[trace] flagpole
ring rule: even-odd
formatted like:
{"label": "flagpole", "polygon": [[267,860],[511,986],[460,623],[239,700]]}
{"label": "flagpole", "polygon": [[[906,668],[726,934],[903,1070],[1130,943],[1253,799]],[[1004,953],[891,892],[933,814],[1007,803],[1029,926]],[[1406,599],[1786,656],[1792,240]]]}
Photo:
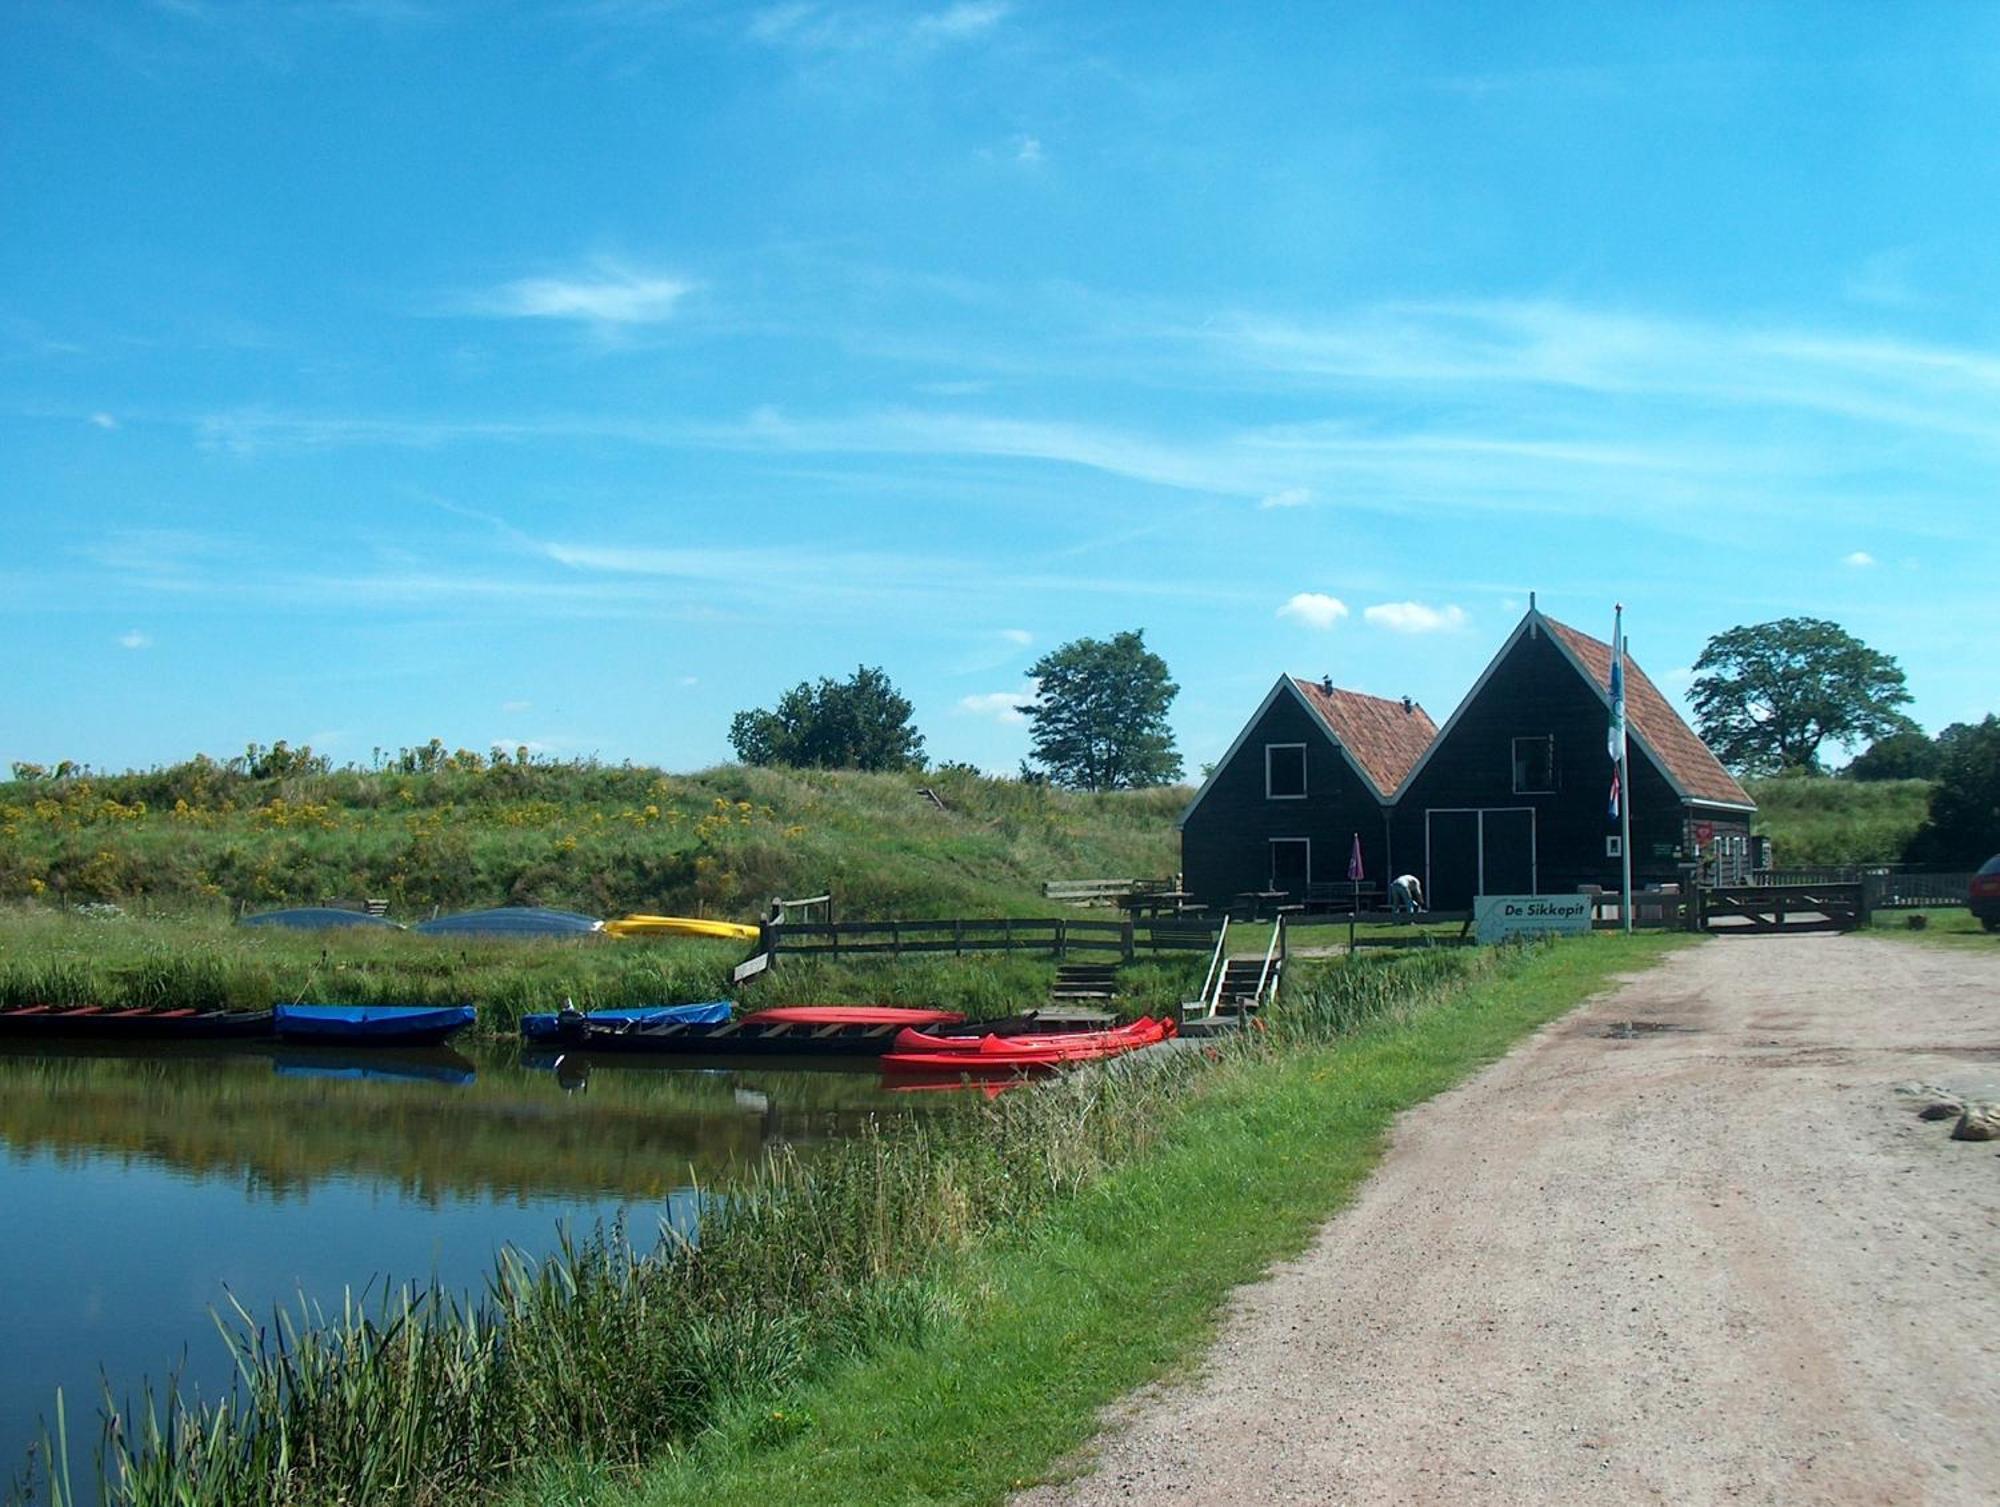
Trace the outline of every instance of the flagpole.
{"label": "flagpole", "polygon": [[[1621,839],[1621,914],[1622,930],[1629,935],[1633,929],[1631,822],[1631,789],[1628,776],[1628,754],[1629,738],[1621,724],[1618,772]],[[1622,630],[1622,603],[1616,606],[1615,651],[1622,691],[1625,640]]]}

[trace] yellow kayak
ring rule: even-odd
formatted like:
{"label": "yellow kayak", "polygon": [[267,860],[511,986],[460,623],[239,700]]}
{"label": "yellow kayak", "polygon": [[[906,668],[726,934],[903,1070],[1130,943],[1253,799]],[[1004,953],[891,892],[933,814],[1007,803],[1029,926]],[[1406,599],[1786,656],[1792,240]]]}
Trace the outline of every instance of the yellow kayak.
{"label": "yellow kayak", "polygon": [[736,941],[754,942],[760,937],[760,928],[755,925],[697,918],[636,914],[603,923],[603,932],[619,938],[679,935]]}

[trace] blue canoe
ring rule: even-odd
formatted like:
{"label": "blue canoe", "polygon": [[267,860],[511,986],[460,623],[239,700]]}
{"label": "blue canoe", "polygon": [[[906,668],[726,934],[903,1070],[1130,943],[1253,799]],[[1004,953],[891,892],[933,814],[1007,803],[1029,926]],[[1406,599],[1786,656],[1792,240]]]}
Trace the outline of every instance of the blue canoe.
{"label": "blue canoe", "polygon": [[723,1024],[731,1018],[732,1006],[728,1000],[706,1003],[638,1006],[596,1010],[586,1014],[572,1010],[524,1015],[519,1023],[523,1041],[538,1043],[567,1042],[581,1039],[583,1024],[615,1025],[621,1022],[652,1024],[682,1023],[701,1024]]}
{"label": "blue canoe", "polygon": [[368,1006],[280,1004],[275,1007],[275,1033],[283,1040],[369,1045],[426,1045],[438,1043],[473,1023],[477,1014],[471,1006],[440,1007],[383,1005]]}

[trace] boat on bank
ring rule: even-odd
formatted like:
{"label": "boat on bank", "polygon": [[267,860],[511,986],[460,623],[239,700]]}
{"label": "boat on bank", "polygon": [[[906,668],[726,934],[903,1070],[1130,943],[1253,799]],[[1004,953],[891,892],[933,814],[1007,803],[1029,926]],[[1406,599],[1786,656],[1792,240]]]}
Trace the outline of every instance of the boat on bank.
{"label": "boat on bank", "polygon": [[351,1045],[404,1046],[435,1045],[470,1026],[477,1017],[472,1006],[454,1006],[282,1004],[275,1007],[275,1033],[281,1041],[332,1042]]}
{"label": "boat on bank", "polygon": [[608,1008],[582,1012],[569,1008],[554,1012],[541,1012],[524,1015],[520,1021],[520,1033],[524,1042],[538,1045],[553,1044],[575,1044],[581,1040],[584,1027],[593,1023],[604,1026],[683,1022],[691,1024],[719,1024],[728,1022],[734,1009],[728,1000],[705,1003],[663,1004]]}
{"label": "boat on bank", "polygon": [[1144,1017],[1128,1025],[1081,1032],[1008,1035],[997,1034],[942,1036],[911,1028],[901,1032],[882,1062],[884,1073],[1008,1073],[1105,1059],[1159,1043],[1175,1033],[1173,1022]]}
{"label": "boat on bank", "polygon": [[250,1011],[215,1008],[43,1004],[0,1009],[0,1038],[108,1041],[153,1041],[241,1039],[271,1036],[274,1026],[273,1010]]}
{"label": "boat on bank", "polygon": [[762,930],[757,925],[702,918],[665,916],[650,914],[633,914],[624,917],[605,921],[602,926],[603,933],[618,938],[634,938],[680,936],[737,942],[757,942]]}
{"label": "boat on bank", "polygon": [[671,1053],[711,1055],[879,1057],[893,1046],[899,1033],[917,1024],[939,1024],[938,1016],[953,1013],[908,1007],[867,1005],[778,1007],[719,1024],[584,1021],[576,1046],[586,1053]]}

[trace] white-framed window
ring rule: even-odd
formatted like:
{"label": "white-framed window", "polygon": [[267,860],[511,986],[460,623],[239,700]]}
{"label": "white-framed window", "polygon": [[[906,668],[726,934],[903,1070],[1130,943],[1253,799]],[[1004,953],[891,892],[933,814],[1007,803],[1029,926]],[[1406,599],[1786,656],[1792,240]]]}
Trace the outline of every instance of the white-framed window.
{"label": "white-framed window", "polygon": [[1552,736],[1516,737],[1512,741],[1513,792],[1517,794],[1550,793],[1554,792],[1554,740]]}
{"label": "white-framed window", "polygon": [[1623,852],[1621,835],[1608,835],[1606,839],[1606,849],[1605,856],[1609,859],[1617,859],[1622,857]]}
{"label": "white-framed window", "polygon": [[1306,795],[1306,746],[1303,742],[1265,745],[1266,771],[1266,794],[1268,799],[1303,799]]}

